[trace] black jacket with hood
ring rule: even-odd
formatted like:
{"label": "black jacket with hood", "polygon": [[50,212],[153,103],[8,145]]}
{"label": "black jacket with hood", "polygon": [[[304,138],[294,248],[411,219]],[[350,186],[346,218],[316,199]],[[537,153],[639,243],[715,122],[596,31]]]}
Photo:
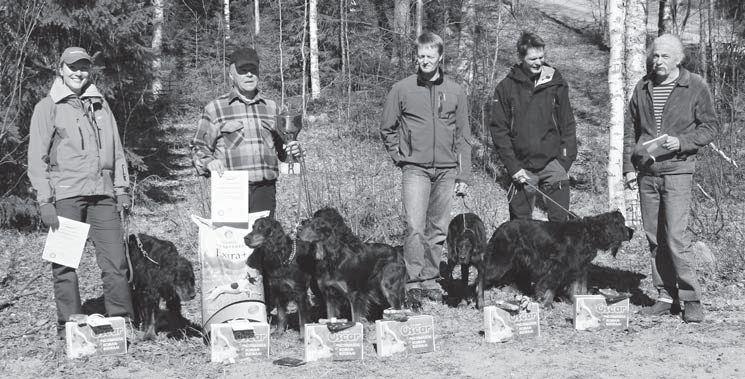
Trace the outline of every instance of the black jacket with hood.
{"label": "black jacket with hood", "polygon": [[557,70],[547,65],[543,66],[540,76],[534,81],[517,65],[513,66],[510,73],[496,87],[491,106],[490,131],[497,151],[510,176],[524,168],[535,171],[544,168],[551,160],[556,159],[568,172],[577,154],[576,125],[568,95],[568,84]]}

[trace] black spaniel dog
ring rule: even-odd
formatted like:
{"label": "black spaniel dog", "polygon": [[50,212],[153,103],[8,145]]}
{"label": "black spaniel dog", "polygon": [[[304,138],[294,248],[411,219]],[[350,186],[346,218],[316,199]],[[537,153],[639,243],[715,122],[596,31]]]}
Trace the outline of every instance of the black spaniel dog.
{"label": "black spaniel dog", "polygon": [[440,283],[447,296],[443,297],[443,301],[451,306],[456,306],[464,299],[468,301],[475,300],[477,308],[483,307],[483,298],[477,298],[477,285],[483,276],[483,257],[487,242],[487,237],[483,221],[475,213],[463,213],[455,216],[449,224],[447,236],[447,262],[440,262],[440,274],[442,278]]}
{"label": "black spaniel dog", "polygon": [[632,239],[633,229],[626,227],[623,215],[617,211],[563,222],[555,222],[531,220],[513,220],[504,223],[496,230],[489,241],[484,259],[484,285],[479,289],[483,297],[483,289],[502,284],[516,283],[519,289],[525,293],[530,293],[534,282],[535,294],[543,297],[542,305],[550,308],[558,291],[564,291],[573,299],[574,295],[587,293],[587,277],[590,264],[597,254],[597,250],[610,250],[614,257],[623,242]]}
{"label": "black spaniel dog", "polygon": [[[181,313],[181,302],[195,298],[195,277],[192,263],[186,258],[180,255],[172,242],[163,240],[144,234],[131,234],[128,239],[128,247],[133,270],[132,297],[135,313],[133,322],[146,332],[142,339],[153,339],[160,330],[169,330],[169,337],[181,337],[176,331],[182,331],[186,328],[194,328],[193,324],[184,318]],[[165,300],[167,310],[164,314],[160,309],[160,299]]]}

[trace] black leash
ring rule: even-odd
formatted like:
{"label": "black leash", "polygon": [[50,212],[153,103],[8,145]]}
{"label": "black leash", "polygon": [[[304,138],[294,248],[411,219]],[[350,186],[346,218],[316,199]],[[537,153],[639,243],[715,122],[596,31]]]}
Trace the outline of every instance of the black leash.
{"label": "black leash", "polygon": [[[566,213],[572,218],[579,219],[580,217],[576,214],[563,207],[563,206],[551,198],[545,193],[536,186],[527,181],[522,184],[525,184],[532,188],[546,199],[547,199],[559,208]],[[511,183],[508,192],[508,202],[511,202],[517,192],[517,188],[514,183]],[[510,196],[510,192],[513,194]]]}

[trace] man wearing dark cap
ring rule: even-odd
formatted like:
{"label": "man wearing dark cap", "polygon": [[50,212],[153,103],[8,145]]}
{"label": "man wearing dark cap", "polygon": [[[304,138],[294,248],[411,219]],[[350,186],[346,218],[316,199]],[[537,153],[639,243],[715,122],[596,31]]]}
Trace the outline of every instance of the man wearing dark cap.
{"label": "man wearing dark cap", "polygon": [[[127,265],[119,212],[128,208],[131,200],[127,193],[129,188],[128,169],[114,116],[108,104],[89,78],[92,59],[84,48],[71,47],[64,50],[57,68],[57,75],[47,96],[36,104],[30,123],[28,157],[28,176],[35,191],[40,208],[42,223],[56,231],[61,224],[58,216],[90,224],[89,237],[94,243],[97,262],[102,272],[105,308],[108,316],[121,316],[129,319],[134,315],[127,275]],[[52,263],[53,282],[58,321],[58,337],[63,338],[65,325],[71,314],[82,313],[76,269]]]}
{"label": "man wearing dark cap", "polygon": [[278,108],[275,102],[261,96],[258,89],[259,79],[259,56],[253,48],[241,48],[231,54],[229,71],[232,82],[232,90],[207,104],[198,123],[197,129],[191,144],[193,162],[199,175],[215,174],[222,176],[225,170],[243,170],[248,172],[249,180],[249,213],[269,210],[272,217],[276,208],[276,181],[279,175],[278,160],[286,161],[288,154],[298,159],[302,154],[299,144],[295,141],[284,144],[275,126],[275,117],[278,113]]}

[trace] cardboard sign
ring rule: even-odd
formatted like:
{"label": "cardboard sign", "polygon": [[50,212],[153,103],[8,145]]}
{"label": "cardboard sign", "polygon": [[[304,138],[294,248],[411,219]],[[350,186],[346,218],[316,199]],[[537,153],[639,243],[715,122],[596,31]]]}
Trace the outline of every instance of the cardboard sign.
{"label": "cardboard sign", "polygon": [[332,333],[326,323],[321,323],[305,324],[305,333],[304,337],[305,353],[305,361],[328,360],[340,361],[353,360],[363,360],[363,327],[359,322],[349,328]]}
{"label": "cardboard sign", "polygon": [[615,302],[609,303],[603,295],[578,295],[575,297],[574,312],[574,325],[576,330],[601,329],[619,329],[623,330],[628,328],[629,318],[629,299],[625,298]]}
{"label": "cardboard sign", "polygon": [[434,326],[433,316],[429,315],[410,316],[407,321],[400,321],[376,320],[376,326],[377,356],[384,357],[404,353],[425,353],[435,351]]}
{"label": "cardboard sign", "polygon": [[249,360],[253,358],[265,358],[269,357],[270,341],[270,328],[268,323],[262,322],[251,322],[247,320],[232,320],[226,323],[216,324],[211,324],[210,343],[211,341],[211,362],[226,362],[234,363],[240,360]]}
{"label": "cardboard sign", "polygon": [[531,302],[524,308],[518,307],[505,309],[498,306],[488,306],[484,307],[484,333],[486,341],[491,343],[508,341],[514,338],[523,338],[540,336],[540,320],[539,303]]}
{"label": "cardboard sign", "polygon": [[70,321],[65,323],[67,356],[72,359],[80,358],[84,356],[99,356],[121,354],[127,353],[126,324],[123,317],[112,317],[106,318],[98,314],[94,314],[79,321]]}

